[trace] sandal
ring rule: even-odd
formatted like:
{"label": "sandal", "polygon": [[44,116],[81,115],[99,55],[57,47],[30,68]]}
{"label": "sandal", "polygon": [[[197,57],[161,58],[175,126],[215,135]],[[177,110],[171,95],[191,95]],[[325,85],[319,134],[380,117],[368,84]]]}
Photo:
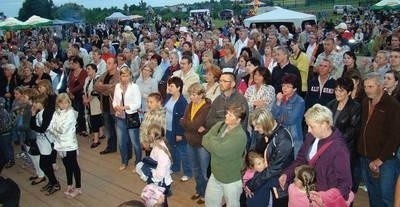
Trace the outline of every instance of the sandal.
{"label": "sandal", "polygon": [[49,189],[45,195],[48,196],[49,196],[60,190],[61,188],[59,183],[52,185]]}
{"label": "sandal", "polygon": [[49,183],[48,182],[45,186],[44,185],[40,191],[42,192],[47,191],[53,186]]}
{"label": "sandal", "polygon": [[[38,178],[34,180],[32,180],[31,185],[36,185],[45,181],[46,181],[46,178],[44,177],[40,178]],[[39,179],[41,180],[38,180]]]}
{"label": "sandal", "polygon": [[30,179],[29,180],[31,181],[35,180],[39,178],[38,176],[32,176],[28,178]]}
{"label": "sandal", "polygon": [[90,148],[94,148],[98,147],[101,143],[99,142],[93,142],[90,147]]}

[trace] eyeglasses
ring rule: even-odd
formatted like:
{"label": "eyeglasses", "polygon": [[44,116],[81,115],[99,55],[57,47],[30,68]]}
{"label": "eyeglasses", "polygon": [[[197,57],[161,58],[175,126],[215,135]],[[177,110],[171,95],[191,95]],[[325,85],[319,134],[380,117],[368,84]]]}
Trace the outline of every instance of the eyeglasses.
{"label": "eyeglasses", "polygon": [[232,81],[228,80],[220,80],[220,82],[226,83],[230,83]]}

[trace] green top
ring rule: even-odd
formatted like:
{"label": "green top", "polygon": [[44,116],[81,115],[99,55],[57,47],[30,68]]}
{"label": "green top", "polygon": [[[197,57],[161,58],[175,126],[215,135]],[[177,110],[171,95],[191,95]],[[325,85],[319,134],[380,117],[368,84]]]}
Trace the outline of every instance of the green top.
{"label": "green top", "polygon": [[228,132],[222,137],[224,130],[225,132],[226,126],[223,121],[219,121],[209,131],[208,133],[203,136],[202,145],[210,152],[211,156],[211,171],[216,179],[221,182],[226,184],[231,183],[237,181],[241,179],[241,171],[243,167],[244,161],[243,155],[245,150],[246,143],[247,137],[245,132],[240,124]]}

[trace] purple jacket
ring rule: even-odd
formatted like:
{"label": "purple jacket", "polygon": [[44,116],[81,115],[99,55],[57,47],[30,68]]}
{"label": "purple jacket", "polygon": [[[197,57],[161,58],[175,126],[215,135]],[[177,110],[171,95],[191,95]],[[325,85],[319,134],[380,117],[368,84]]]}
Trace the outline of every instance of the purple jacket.
{"label": "purple jacket", "polygon": [[[333,127],[333,133],[327,138],[319,140],[318,149],[320,149],[323,144],[332,140],[332,144],[317,158],[314,168],[316,172],[317,184],[317,191],[326,191],[332,188],[337,188],[343,197],[347,200],[351,190],[352,182],[350,163],[350,157],[348,149],[340,131]],[[287,176],[287,182],[290,183],[294,180],[294,171],[295,167],[309,163],[308,154],[315,139],[309,132],[295,160],[284,172]]]}

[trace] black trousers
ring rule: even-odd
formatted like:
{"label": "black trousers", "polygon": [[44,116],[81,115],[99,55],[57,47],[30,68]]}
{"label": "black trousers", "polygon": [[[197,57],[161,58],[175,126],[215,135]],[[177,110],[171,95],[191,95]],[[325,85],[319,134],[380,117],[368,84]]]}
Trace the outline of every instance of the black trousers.
{"label": "black trousers", "polygon": [[75,98],[72,103],[72,107],[78,112],[77,123],[76,131],[79,133],[87,130],[86,127],[86,121],[84,111],[85,113],[85,108],[83,102],[82,95],[80,95],[80,99],[78,96],[75,96]]}
{"label": "black trousers", "polygon": [[80,168],[77,161],[77,151],[75,150],[73,151],[68,151],[66,152],[66,156],[62,158],[62,161],[65,167],[67,179],[67,185],[72,185],[73,183],[73,178],[75,178],[75,187],[77,188],[81,188],[81,173]]}
{"label": "black trousers", "polygon": [[58,182],[55,176],[54,171],[52,164],[53,164],[55,159],[56,159],[57,152],[53,149],[50,155],[40,155],[40,159],[39,164],[40,167],[43,171],[46,176],[49,180],[49,183],[52,185],[57,184]]}

